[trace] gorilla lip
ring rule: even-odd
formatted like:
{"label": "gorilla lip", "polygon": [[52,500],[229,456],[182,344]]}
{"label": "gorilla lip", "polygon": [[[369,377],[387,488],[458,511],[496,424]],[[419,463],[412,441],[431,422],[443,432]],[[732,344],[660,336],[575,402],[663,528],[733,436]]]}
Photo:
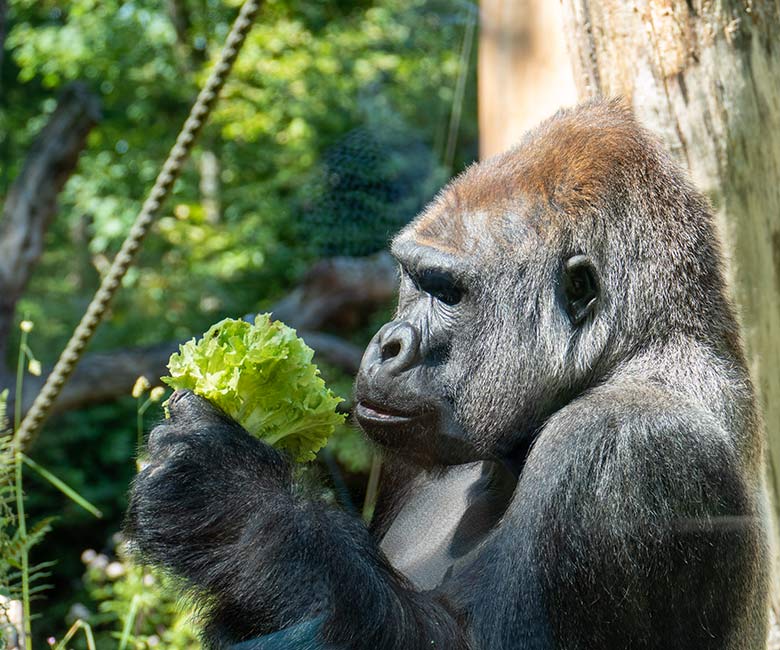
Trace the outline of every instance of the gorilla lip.
{"label": "gorilla lip", "polygon": [[356,416],[361,420],[367,420],[375,422],[390,423],[396,423],[405,422],[414,419],[415,415],[405,414],[385,408],[381,408],[373,404],[360,401],[357,405],[356,410]]}

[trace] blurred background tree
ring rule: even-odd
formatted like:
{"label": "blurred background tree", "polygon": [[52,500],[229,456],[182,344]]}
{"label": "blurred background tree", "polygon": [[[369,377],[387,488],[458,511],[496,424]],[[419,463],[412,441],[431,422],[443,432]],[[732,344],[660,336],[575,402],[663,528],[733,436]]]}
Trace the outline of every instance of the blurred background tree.
{"label": "blurred background tree", "polygon": [[[391,302],[393,268],[379,255],[352,264],[334,256],[368,256],[384,249],[388,240],[451,175],[477,156],[473,5],[452,0],[361,0],[311,3],[271,0],[264,6],[220,102],[168,204],[85,358],[78,398],[60,405],[59,414],[49,421],[30,454],[103,510],[104,519],[95,520],[35,476],[26,481],[31,519],[58,514],[53,531],[35,551],[35,560],[55,560],[49,588],[36,604],[35,645],[52,636],[59,639],[76,616],[96,625],[99,646],[108,640],[132,605],[144,608],[133,629],[136,647],[187,647],[192,634],[179,631],[172,607],[132,598],[150,587],[114,556],[127,485],[135,470],[137,402],[130,395],[133,376],[157,367],[175,343],[201,332],[217,319],[275,307],[296,314],[290,305],[340,289],[350,295],[367,295],[359,318],[336,318],[350,309],[343,296],[303,324],[331,354],[322,374],[339,392],[348,397],[355,350],[365,343]],[[6,204],[0,223],[0,250],[17,240],[23,226],[29,251],[25,267],[0,268],[0,281],[16,288],[0,301],[10,324],[25,316],[36,324],[30,342],[44,366],[53,362],[87,304],[145,196],[241,3],[227,0],[0,0],[0,200]],[[343,499],[361,500],[371,456],[360,436],[345,427],[323,458],[323,477]],[[19,328],[0,328],[0,350],[5,357],[0,378],[8,387]],[[59,157],[39,143],[51,141],[55,121],[74,137]],[[47,162],[48,194],[41,193],[33,162]],[[19,209],[20,186],[33,208]],[[330,278],[328,286],[310,284],[318,278]],[[28,393],[40,384],[28,377]],[[71,122],[60,122],[67,107]]]}

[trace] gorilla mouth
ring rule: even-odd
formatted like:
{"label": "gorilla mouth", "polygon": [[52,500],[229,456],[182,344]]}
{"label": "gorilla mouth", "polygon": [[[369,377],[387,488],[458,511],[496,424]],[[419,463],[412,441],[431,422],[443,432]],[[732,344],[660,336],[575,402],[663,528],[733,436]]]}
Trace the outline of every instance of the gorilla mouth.
{"label": "gorilla mouth", "polygon": [[407,413],[361,400],[357,405],[355,410],[355,414],[359,422],[364,422],[374,424],[401,424],[406,423],[417,418],[420,414],[412,413]]}

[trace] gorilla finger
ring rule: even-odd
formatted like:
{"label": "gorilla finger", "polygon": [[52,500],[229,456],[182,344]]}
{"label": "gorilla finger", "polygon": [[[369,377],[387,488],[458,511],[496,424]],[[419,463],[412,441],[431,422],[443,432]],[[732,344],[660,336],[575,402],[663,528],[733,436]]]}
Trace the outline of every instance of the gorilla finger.
{"label": "gorilla finger", "polygon": [[229,419],[227,415],[208,400],[187,389],[177,389],[168,400],[167,405],[171,420],[175,425],[182,421],[216,421]]}
{"label": "gorilla finger", "polygon": [[147,440],[147,450],[152,462],[156,461],[163,460],[169,456],[177,445],[181,444],[187,439],[188,435],[187,431],[172,425],[168,420],[152,428]]}

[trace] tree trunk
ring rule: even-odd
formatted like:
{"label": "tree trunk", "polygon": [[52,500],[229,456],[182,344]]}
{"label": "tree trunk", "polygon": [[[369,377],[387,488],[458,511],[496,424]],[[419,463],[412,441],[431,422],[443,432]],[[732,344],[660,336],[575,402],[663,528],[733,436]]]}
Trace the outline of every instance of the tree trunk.
{"label": "tree trunk", "polygon": [[313,265],[299,286],[273,307],[273,316],[296,328],[308,330],[320,329],[340,331],[353,331],[363,325],[376,308],[390,303],[396,296],[398,281],[397,265],[388,253],[383,252],[366,258],[337,257],[320,261]]}
{"label": "tree trunk", "polygon": [[694,183],[707,194],[713,205],[729,262],[729,280],[738,303],[751,370],[761,399],[769,444],[769,481],[773,495],[776,521],[780,502],[780,286],[780,40],[780,4],[775,0],[633,0],[563,0],[565,24],[580,98],[622,95],[628,99],[640,121],[661,136],[669,150],[690,170]]}
{"label": "tree trunk", "polygon": [[478,68],[478,96],[480,147],[480,158],[484,159],[507,149],[518,142],[525,131],[562,106],[573,105],[576,101],[576,92],[561,26],[561,10],[559,2],[554,0],[481,0],[480,5],[480,22]]}

